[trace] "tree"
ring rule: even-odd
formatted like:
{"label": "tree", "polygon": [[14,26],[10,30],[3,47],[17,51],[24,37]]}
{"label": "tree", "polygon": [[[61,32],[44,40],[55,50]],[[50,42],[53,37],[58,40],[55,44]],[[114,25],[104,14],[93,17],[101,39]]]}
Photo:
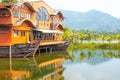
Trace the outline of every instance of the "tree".
{"label": "tree", "polygon": [[85,36],[85,35],[86,34],[81,34],[80,33],[79,38],[81,41],[82,44]]}
{"label": "tree", "polygon": [[104,34],[102,34],[102,40],[103,44],[106,38],[106,35]]}
{"label": "tree", "polygon": [[63,36],[62,34],[64,40],[73,40],[73,36],[74,38],[72,30],[67,27],[65,27],[63,32]]}
{"label": "tree", "polygon": [[118,34],[117,37],[118,42],[120,43],[120,34]]}
{"label": "tree", "polygon": [[87,35],[89,43],[92,39],[92,37],[91,33],[88,33]]}
{"label": "tree", "polygon": [[17,0],[2,0],[1,4],[2,2],[2,4],[7,3],[17,3],[19,1]]}
{"label": "tree", "polygon": [[107,41],[109,42],[110,45],[111,43],[111,42],[113,39],[113,35],[110,35]]}

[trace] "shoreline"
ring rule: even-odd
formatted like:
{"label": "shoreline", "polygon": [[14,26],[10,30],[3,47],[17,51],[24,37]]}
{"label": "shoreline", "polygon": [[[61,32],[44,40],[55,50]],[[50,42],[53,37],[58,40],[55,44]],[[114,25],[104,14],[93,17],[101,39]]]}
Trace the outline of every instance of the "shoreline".
{"label": "shoreline", "polygon": [[84,43],[74,42],[73,43],[72,42],[68,48],[70,48],[71,50],[71,48],[75,49],[80,48],[85,48],[98,49],[115,49],[120,50],[120,43],[109,43],[111,44],[107,43],[90,43],[92,42],[88,43]]}

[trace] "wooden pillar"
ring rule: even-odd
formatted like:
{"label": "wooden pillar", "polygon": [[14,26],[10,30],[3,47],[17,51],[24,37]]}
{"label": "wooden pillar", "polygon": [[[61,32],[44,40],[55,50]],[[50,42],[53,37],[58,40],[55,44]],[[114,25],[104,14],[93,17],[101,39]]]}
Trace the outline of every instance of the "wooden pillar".
{"label": "wooden pillar", "polygon": [[46,55],[47,53],[47,46],[46,48]]}
{"label": "wooden pillar", "polygon": [[52,53],[52,46],[50,49],[50,53]]}
{"label": "wooden pillar", "polygon": [[12,60],[11,62],[12,58],[12,48],[10,44],[9,48],[9,52],[10,64],[10,70],[12,70]]}
{"label": "wooden pillar", "polygon": [[46,39],[45,38],[44,33],[42,33],[42,40]]}
{"label": "wooden pillar", "polygon": [[40,54],[40,47],[39,50],[38,49],[39,52],[39,56]]}

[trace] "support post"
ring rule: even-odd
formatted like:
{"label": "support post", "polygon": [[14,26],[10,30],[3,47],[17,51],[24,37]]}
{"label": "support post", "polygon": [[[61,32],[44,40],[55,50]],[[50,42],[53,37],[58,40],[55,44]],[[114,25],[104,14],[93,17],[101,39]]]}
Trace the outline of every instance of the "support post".
{"label": "support post", "polygon": [[39,56],[40,54],[40,47],[39,49]]}
{"label": "support post", "polygon": [[47,53],[47,46],[46,48],[46,55]]}
{"label": "support post", "polygon": [[11,62],[12,58],[12,49],[10,48],[12,48],[10,44],[9,48],[9,52],[10,64],[10,70],[12,70],[12,60]]}
{"label": "support post", "polygon": [[50,48],[50,53],[52,53],[52,48]]}

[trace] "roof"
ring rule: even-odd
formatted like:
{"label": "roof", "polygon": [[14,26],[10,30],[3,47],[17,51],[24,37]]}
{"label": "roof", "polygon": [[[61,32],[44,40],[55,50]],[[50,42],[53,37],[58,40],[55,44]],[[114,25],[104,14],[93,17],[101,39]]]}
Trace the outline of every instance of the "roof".
{"label": "roof", "polygon": [[5,7],[10,6],[11,7],[15,4],[8,3],[6,4],[0,4],[0,7],[4,8]]}
{"label": "roof", "polygon": [[24,2],[24,3],[31,11],[35,12],[35,11],[32,6],[29,2]]}

